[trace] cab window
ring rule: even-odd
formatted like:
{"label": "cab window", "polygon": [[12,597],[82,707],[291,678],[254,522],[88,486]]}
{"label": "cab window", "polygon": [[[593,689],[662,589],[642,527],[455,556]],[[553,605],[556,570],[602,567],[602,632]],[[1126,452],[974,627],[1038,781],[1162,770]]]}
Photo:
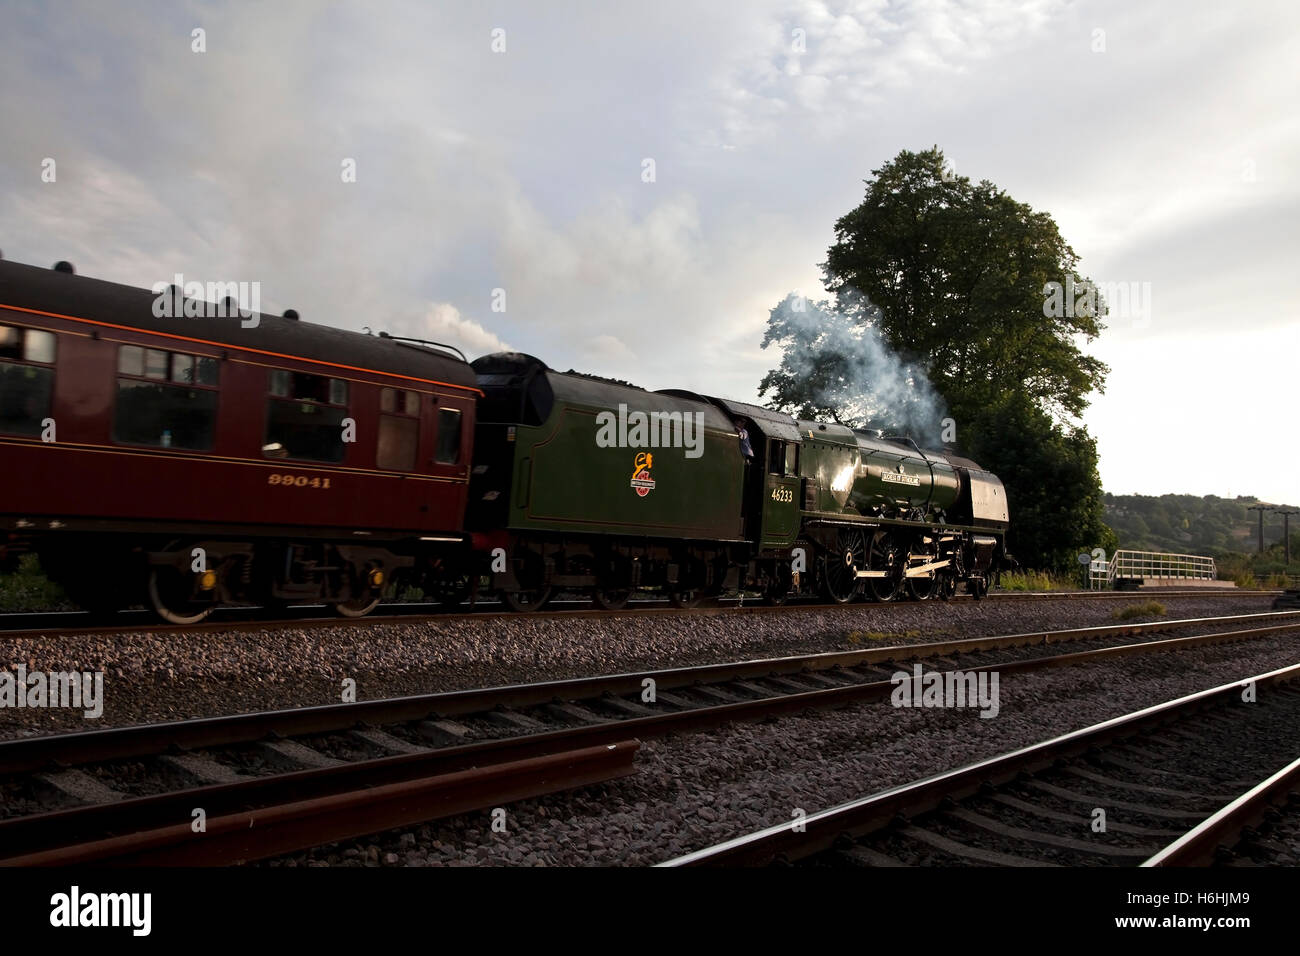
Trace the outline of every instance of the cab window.
{"label": "cab window", "polygon": [[768,473],[774,475],[782,475],[785,461],[785,452],[786,442],[773,440],[768,442],[769,450],[769,464]]}

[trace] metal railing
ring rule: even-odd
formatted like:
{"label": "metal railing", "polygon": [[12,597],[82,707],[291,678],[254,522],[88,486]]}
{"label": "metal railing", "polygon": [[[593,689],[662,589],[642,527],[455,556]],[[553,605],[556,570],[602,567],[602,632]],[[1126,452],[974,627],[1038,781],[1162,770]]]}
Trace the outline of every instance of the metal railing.
{"label": "metal railing", "polygon": [[1205,556],[1122,550],[1117,550],[1108,561],[1093,561],[1089,566],[1089,582],[1092,589],[1114,588],[1121,580],[1148,579],[1197,580],[1214,580],[1218,577],[1214,558]]}

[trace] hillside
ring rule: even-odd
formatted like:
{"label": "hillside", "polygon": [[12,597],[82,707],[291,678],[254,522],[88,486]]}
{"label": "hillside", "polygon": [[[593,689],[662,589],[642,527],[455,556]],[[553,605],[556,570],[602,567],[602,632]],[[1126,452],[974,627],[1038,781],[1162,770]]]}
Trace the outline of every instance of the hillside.
{"label": "hillside", "polygon": [[[1168,494],[1157,497],[1140,495],[1113,495],[1104,494],[1105,522],[1117,533],[1120,549],[1206,554],[1217,558],[1233,554],[1255,555],[1257,551],[1258,512],[1248,511],[1249,506],[1263,504],[1271,508],[1296,509],[1295,505],[1274,504],[1246,496],[1229,499],[1211,495],[1203,497]],[[1282,564],[1283,518],[1269,511],[1264,517],[1265,562]],[[1300,515],[1293,515],[1291,521],[1292,565],[1300,564]]]}

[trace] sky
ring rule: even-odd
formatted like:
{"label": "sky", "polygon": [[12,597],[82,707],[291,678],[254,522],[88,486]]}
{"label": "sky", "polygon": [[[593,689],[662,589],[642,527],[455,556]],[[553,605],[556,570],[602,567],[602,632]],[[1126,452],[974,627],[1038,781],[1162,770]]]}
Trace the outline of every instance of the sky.
{"label": "sky", "polygon": [[265,311],[296,308],[306,321],[449,341],[474,356],[506,348],[528,351],[553,366],[756,402],[758,382],[781,356],[760,346],[769,313],[790,291],[816,298],[835,220],[862,201],[865,178],[900,151],[941,147],[958,174],[989,181],[1054,218],[1090,278],[1136,290],[1135,306],[1112,314],[1105,333],[1084,347],[1112,367],[1104,394],[1095,395],[1082,421],[1098,440],[1103,485],[1110,493],[1256,495],[1267,501],[1300,501],[1295,374],[1300,370],[1300,68],[1300,5],[1290,2],[820,2],[455,2],[0,2],[0,248],[7,259],[44,265],[68,258],[81,274],[144,287],[172,279],[258,282]]}

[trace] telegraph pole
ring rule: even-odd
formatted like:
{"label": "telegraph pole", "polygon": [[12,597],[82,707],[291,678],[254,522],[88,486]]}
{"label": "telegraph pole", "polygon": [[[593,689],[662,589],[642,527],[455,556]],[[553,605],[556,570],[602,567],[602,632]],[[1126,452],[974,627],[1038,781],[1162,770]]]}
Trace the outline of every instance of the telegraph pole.
{"label": "telegraph pole", "polygon": [[1264,551],[1263,523],[1263,519],[1265,511],[1270,510],[1265,506],[1250,506],[1246,510],[1254,510],[1259,512],[1258,536],[1258,550],[1261,555]]}
{"label": "telegraph pole", "polygon": [[1273,512],[1284,516],[1284,539],[1285,562],[1289,570],[1291,559],[1289,529],[1289,516],[1295,514],[1300,514],[1300,511],[1294,510],[1284,510],[1278,509]]}

